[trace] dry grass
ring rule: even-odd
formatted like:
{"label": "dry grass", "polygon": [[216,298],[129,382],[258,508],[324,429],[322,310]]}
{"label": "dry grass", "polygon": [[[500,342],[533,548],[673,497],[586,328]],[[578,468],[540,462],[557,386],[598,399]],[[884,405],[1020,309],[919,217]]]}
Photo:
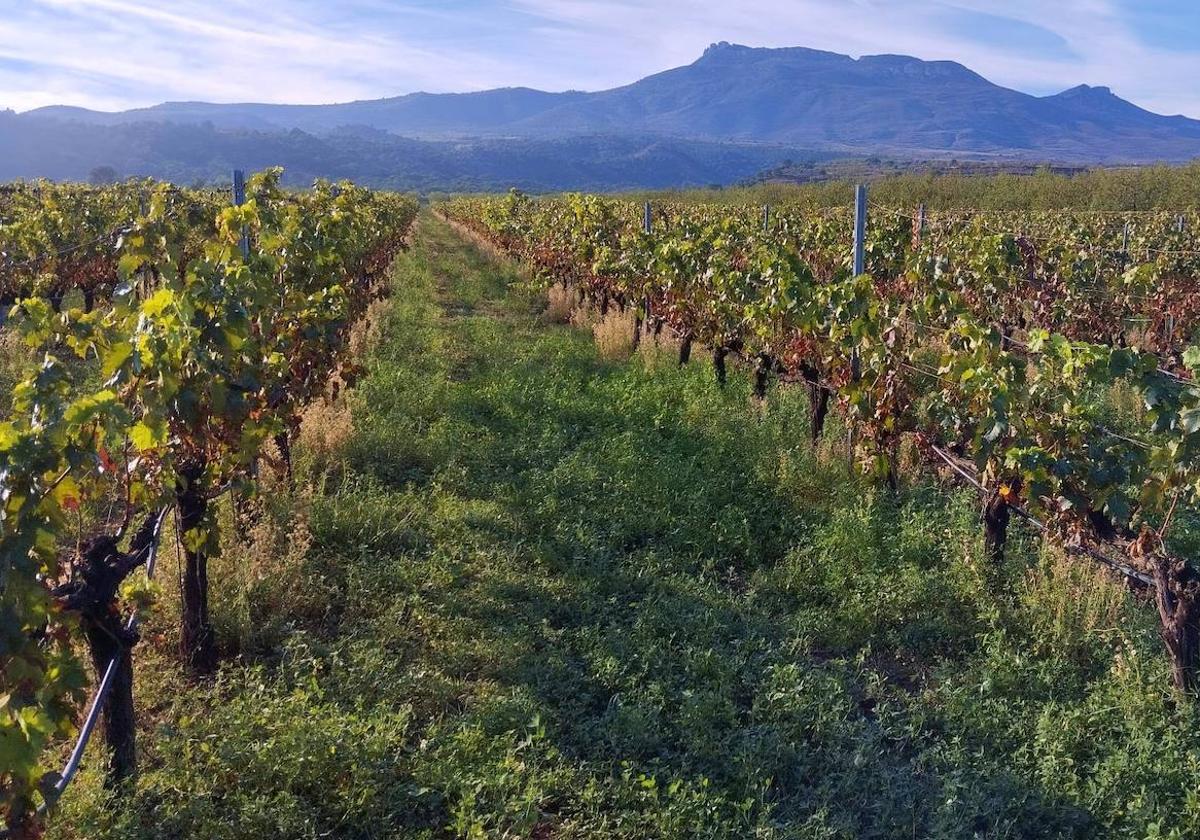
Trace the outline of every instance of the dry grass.
{"label": "dry grass", "polygon": [[569,322],[572,326],[582,329],[592,330],[602,319],[597,308],[592,306],[589,301],[574,306],[570,313]]}
{"label": "dry grass", "polygon": [[681,344],[674,332],[664,327],[656,338],[653,334],[652,328],[644,330],[638,349],[638,355],[643,361],[647,368],[651,369],[659,365],[677,366]]}
{"label": "dry grass", "polygon": [[547,306],[542,316],[545,322],[551,324],[567,324],[571,322],[576,303],[576,297],[573,291],[559,284],[555,284],[547,291]]}
{"label": "dry grass", "polygon": [[350,356],[355,359],[360,359],[365,356],[367,352],[377,346],[381,340],[383,324],[391,307],[390,298],[385,297],[380,299],[373,300],[368,306],[363,316],[352,325],[348,339],[348,348]]}
{"label": "dry grass", "polygon": [[319,462],[328,462],[336,459],[341,453],[354,432],[353,415],[344,392],[336,399],[315,401],[306,407],[302,416],[297,441],[299,447]]}
{"label": "dry grass", "polygon": [[469,227],[449,217],[438,213],[438,218],[444,223],[448,225],[461,236],[469,241],[479,249],[487,254],[494,260],[520,267],[520,263],[505,251]]}
{"label": "dry grass", "polygon": [[1144,423],[1146,411],[1143,394],[1128,380],[1118,380],[1111,385],[1108,391],[1107,398],[1110,409],[1114,415],[1113,422],[1119,425],[1124,424],[1138,426]]}
{"label": "dry grass", "polygon": [[7,409],[11,403],[13,389],[30,367],[31,362],[29,350],[18,331],[10,328],[0,328],[0,406]]}
{"label": "dry grass", "polygon": [[316,622],[323,616],[325,595],[304,571],[313,539],[309,523],[313,491],[305,487],[292,494],[277,486],[273,491],[264,487],[262,496],[247,505],[240,516],[246,524],[241,536],[210,562],[223,584],[214,590],[214,620],[220,624],[219,636],[240,653],[274,650],[295,622]]}
{"label": "dry grass", "polygon": [[633,355],[633,337],[635,318],[633,311],[629,310],[623,313],[613,307],[605,316],[591,327],[599,354],[603,358],[611,360],[627,360]]}
{"label": "dry grass", "polygon": [[[325,397],[314,401],[304,408],[294,448],[307,453],[320,463],[326,463],[338,457],[353,433],[353,414],[348,394],[352,389],[336,374],[331,380]],[[370,351],[379,345],[383,335],[383,328],[392,306],[390,296],[371,301],[361,318],[352,325],[348,338],[348,356],[358,362],[365,358]]]}

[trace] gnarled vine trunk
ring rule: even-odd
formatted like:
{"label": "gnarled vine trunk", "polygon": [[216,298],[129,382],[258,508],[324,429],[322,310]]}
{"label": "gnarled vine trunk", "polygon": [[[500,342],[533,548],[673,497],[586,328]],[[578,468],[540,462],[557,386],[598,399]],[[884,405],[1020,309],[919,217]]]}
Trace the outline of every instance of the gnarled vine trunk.
{"label": "gnarled vine trunk", "polygon": [[1009,522],[1011,514],[1009,506],[1003,496],[997,488],[990,494],[985,503],[982,518],[984,524],[985,538],[985,550],[988,560],[993,564],[998,565],[1003,562]]}
{"label": "gnarled vine trunk", "polygon": [[289,486],[294,489],[295,484],[294,477],[294,473],[290,443],[290,434],[286,431],[278,432],[274,437],[274,441],[279,453],[284,469],[286,480]]}
{"label": "gnarled vine trunk", "polygon": [[182,578],[182,604],[180,650],[181,660],[188,669],[198,674],[212,673],[216,664],[215,640],[209,617],[208,597],[207,562],[206,550],[203,545],[189,545],[188,533],[202,527],[207,513],[208,500],[205,495],[202,481],[205,465],[202,461],[187,465],[180,472],[180,482],[176,491],[176,501],[181,530],[184,535],[184,566]]}
{"label": "gnarled vine trunk", "polygon": [[119,551],[117,538],[106,535],[92,538],[84,544],[70,581],[55,589],[54,594],[62,609],[79,614],[98,685],[111,667],[112,673],[102,711],[104,736],[108,752],[106,764],[106,786],[113,790],[125,788],[125,783],[136,776],[136,732],[133,687],[132,646],[137,642],[137,634],[126,627],[116,606],[117,594],[122,583],[137,567],[147,561],[162,517],[156,513],[149,516],[132,540],[129,553]]}
{"label": "gnarled vine trunk", "polygon": [[1174,686],[1182,692],[1193,693],[1197,687],[1197,670],[1200,658],[1200,576],[1185,560],[1159,554],[1153,558],[1153,572],[1156,590],[1155,595],[1162,626],[1161,632],[1170,660]]}
{"label": "gnarled vine trunk", "polygon": [[819,382],[819,373],[816,368],[806,364],[801,366],[801,372],[807,384],[809,396],[810,426],[811,441],[814,446],[822,435],[825,421],[828,413],[831,392]]}
{"label": "gnarled vine trunk", "polygon": [[727,380],[726,358],[728,354],[728,349],[722,346],[718,346],[713,351],[713,364],[718,385],[724,387]]}
{"label": "gnarled vine trunk", "polygon": [[756,365],[754,375],[754,397],[760,401],[765,400],[769,381],[769,377],[773,367],[773,361],[770,355],[766,353],[760,353],[756,358]]}
{"label": "gnarled vine trunk", "polygon": [[680,346],[679,355],[679,366],[685,366],[690,360],[691,351],[693,340],[692,336],[689,334],[682,337]]}
{"label": "gnarled vine trunk", "polygon": [[111,662],[114,669],[111,686],[103,709],[104,736],[108,751],[105,782],[109,789],[119,789],[136,776],[136,728],[133,691],[132,639],[127,639],[118,614],[113,611],[100,620],[86,622],[85,634],[97,679],[101,679]]}

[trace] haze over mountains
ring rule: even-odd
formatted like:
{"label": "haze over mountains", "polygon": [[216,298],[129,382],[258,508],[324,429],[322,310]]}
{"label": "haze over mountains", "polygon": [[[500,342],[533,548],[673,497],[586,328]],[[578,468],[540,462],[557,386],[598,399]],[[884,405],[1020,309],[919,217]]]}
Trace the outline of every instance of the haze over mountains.
{"label": "haze over mountains", "polygon": [[122,174],[145,174],[184,180],[219,178],[233,165],[251,167],[261,158],[287,166],[296,180],[324,174],[399,188],[492,189],[514,184],[534,189],[605,188],[729,183],[783,161],[876,155],[918,159],[955,158],[1085,164],[1184,161],[1200,156],[1200,121],[1151,113],[1115,96],[1108,88],[1080,86],[1053,96],[1037,97],[995,85],[960,64],[886,55],[859,58],[802,48],[758,49],[723,43],[710,47],[698,61],[608,91],[549,93],[519,87],[464,94],[418,94],[333,105],[171,103],[113,114],[55,105],[22,114],[0,114],[0,177],[85,177],[92,166],[112,165]]}

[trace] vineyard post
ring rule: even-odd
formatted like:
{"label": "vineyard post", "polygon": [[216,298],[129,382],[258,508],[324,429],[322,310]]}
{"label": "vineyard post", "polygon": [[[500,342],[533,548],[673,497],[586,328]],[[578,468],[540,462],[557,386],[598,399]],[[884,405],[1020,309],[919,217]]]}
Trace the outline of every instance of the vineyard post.
{"label": "vineyard post", "polygon": [[[1127,220],[1123,225],[1122,246],[1120,258],[1120,266],[1122,273],[1126,270],[1130,261],[1130,252],[1129,252],[1131,228],[1130,224]],[[1128,318],[1129,306],[1127,300],[1122,303],[1122,318],[1119,327],[1120,331],[1119,336],[1121,342],[1123,343],[1125,339],[1125,328],[1128,323]]]}
{"label": "vineyard post", "polygon": [[764,204],[762,210],[762,218],[763,232],[765,233],[769,232],[770,220],[770,204]]}
{"label": "vineyard post", "polygon": [[[246,202],[245,191],[245,181],[244,172],[239,169],[235,169],[232,174],[233,178],[232,197],[234,207],[240,207]],[[239,246],[244,260],[249,257],[249,241],[247,229],[243,226]]]}
{"label": "vineyard post", "polygon": [[854,256],[853,267],[853,273],[856,278],[865,272],[865,235],[867,219],[867,187],[861,184],[856,187],[855,194]]}
{"label": "vineyard post", "polygon": [[649,235],[652,231],[652,208],[651,204],[648,200],[644,205],[643,212],[643,232]]}
{"label": "vineyard post", "polygon": [[1185,216],[1181,214],[1177,216],[1176,225],[1176,229],[1178,233],[1183,233],[1185,226]]}
{"label": "vineyard post", "polygon": [[[865,240],[867,220],[867,186],[858,184],[855,191],[855,209],[853,251],[853,276],[858,277],[865,273]],[[856,437],[853,422],[847,422],[847,433],[848,455],[852,472],[854,466],[856,443]],[[860,359],[857,349],[852,352],[850,361],[852,381],[858,381],[860,374]]]}
{"label": "vineyard post", "polygon": [[[235,169],[232,173],[232,198],[233,206],[239,207],[246,203],[245,179],[243,170]],[[236,513],[235,518],[235,523],[239,536],[243,536],[249,514],[247,506],[248,498],[244,496],[238,495],[235,502]],[[239,247],[243,260],[249,259],[249,236],[247,228],[243,225],[239,242]],[[285,443],[280,445],[278,435],[276,442],[285,458],[289,457],[289,450]],[[255,458],[250,467],[252,476],[257,480],[258,470],[258,462]],[[284,437],[286,442],[286,433],[282,433]]]}
{"label": "vineyard post", "polygon": [[925,204],[921,203],[918,207],[917,220],[917,235],[916,240],[918,247],[923,240],[926,224],[926,219],[927,209]]}

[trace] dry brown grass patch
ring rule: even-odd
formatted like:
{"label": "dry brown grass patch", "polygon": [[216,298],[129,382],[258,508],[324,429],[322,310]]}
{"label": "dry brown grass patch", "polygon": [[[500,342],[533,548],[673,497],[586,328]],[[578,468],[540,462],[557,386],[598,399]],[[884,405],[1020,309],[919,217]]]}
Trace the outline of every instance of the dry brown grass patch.
{"label": "dry brown grass patch", "polygon": [[287,633],[288,625],[297,621],[314,623],[324,614],[326,594],[307,576],[305,567],[313,541],[309,520],[313,491],[303,488],[294,493],[265,495],[247,505],[241,516],[246,525],[240,537],[212,561],[223,584],[214,592],[214,612],[223,620],[225,637],[241,652],[274,649]]}
{"label": "dry brown grass patch", "polygon": [[551,324],[566,324],[571,322],[574,309],[576,296],[574,292],[560,284],[555,284],[547,291],[547,305],[542,317],[545,322]]}
{"label": "dry brown grass patch", "polygon": [[304,409],[298,435],[298,445],[321,462],[335,459],[341,454],[352,435],[354,428],[352,411],[344,394],[334,400],[316,400]]}
{"label": "dry brown grass patch", "polygon": [[633,334],[635,319],[632,309],[622,312],[614,308],[591,328],[601,358],[613,360],[628,360],[633,354]]}
{"label": "dry brown grass patch", "polygon": [[378,346],[381,340],[383,324],[392,305],[389,297],[372,300],[362,317],[352,325],[348,338],[348,350],[351,358],[360,359],[370,350]]}

